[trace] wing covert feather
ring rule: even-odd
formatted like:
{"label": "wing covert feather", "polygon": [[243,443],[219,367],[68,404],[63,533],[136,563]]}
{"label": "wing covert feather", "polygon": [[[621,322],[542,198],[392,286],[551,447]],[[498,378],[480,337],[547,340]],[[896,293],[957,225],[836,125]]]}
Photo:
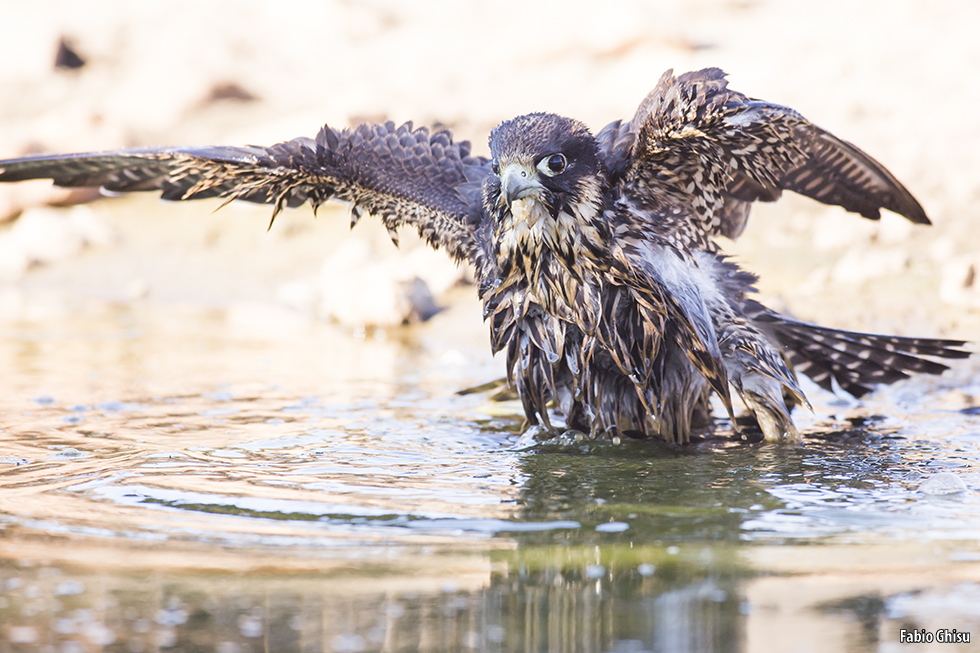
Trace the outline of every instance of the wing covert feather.
{"label": "wing covert feather", "polygon": [[413,129],[411,122],[397,127],[390,122],[340,130],[324,126],[315,139],[298,138],[270,146],[133,148],[107,152],[33,156],[0,162],[0,182],[50,178],[59,187],[100,187],[112,192],[160,190],[162,199],[178,201],[216,197],[274,205],[272,219],[285,207],[296,207],[308,201],[314,209],[333,197],[353,204],[354,223],[363,212],[380,217],[395,240],[398,226],[413,225],[432,246],[444,248],[457,259],[478,263],[485,255],[477,233],[482,211],[479,194],[470,187],[489,172],[489,161],[471,155],[469,142],[453,142],[448,131],[429,132],[427,128]]}
{"label": "wing covert feather", "polygon": [[[857,147],[816,126],[790,108],[750,98],[728,88],[724,73],[715,67],[676,76],[668,70],[640,106],[625,135],[617,122],[607,128],[608,160],[619,167],[629,196],[638,203],[691,206],[694,226],[704,234],[737,237],[745,226],[750,201],[776,201],[783,190],[791,190],[827,204],[837,205],[870,219],[879,219],[881,207],[900,214],[915,223],[929,224],[927,215],[912,195],[887,169]],[[628,150],[628,165],[621,162]]]}

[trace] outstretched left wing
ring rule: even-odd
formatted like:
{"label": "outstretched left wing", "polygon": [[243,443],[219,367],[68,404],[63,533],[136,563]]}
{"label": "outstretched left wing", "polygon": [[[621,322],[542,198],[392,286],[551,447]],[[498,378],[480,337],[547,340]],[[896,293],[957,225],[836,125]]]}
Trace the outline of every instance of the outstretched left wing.
{"label": "outstretched left wing", "polygon": [[0,162],[0,182],[50,178],[61,187],[100,187],[113,192],[160,190],[163,200],[189,200],[216,197],[274,205],[272,219],[286,206],[293,207],[309,202],[315,208],[333,197],[352,203],[353,223],[365,212],[380,217],[395,240],[398,226],[412,224],[432,247],[445,248],[454,258],[480,264],[485,252],[477,230],[482,212],[479,184],[489,171],[488,160],[470,156],[469,142],[453,142],[448,130],[431,133],[426,128],[414,130],[410,122],[397,127],[390,122],[339,130],[324,125],[315,139],[298,138],[268,147],[176,147],[134,148],[98,153],[34,156]]}
{"label": "outstretched left wing", "polygon": [[879,219],[881,207],[900,214],[916,223],[930,223],[923,209],[907,189],[879,163],[858,148],[817,127],[790,108],[750,98],[728,88],[724,73],[715,67],[676,76],[668,70],[640,106],[631,123],[613,123],[599,134],[600,148],[613,175],[620,173],[628,199],[640,205],[692,207],[693,227],[702,234],[737,237],[744,227],[750,202],[777,200],[782,190],[792,190],[822,202],[837,205],[871,219]]}

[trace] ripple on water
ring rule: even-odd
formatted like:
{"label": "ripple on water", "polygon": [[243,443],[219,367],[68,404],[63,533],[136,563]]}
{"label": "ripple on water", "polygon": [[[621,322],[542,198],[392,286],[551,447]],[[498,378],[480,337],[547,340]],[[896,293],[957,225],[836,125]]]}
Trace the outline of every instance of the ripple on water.
{"label": "ripple on water", "polygon": [[[605,506],[585,520],[575,494],[642,474],[651,461],[666,490],[649,494],[637,485],[639,505],[660,502],[682,487],[686,504],[708,501],[705,489],[760,487],[774,502],[762,501],[754,491],[743,501],[729,492],[723,509],[705,514],[738,516],[736,538],[746,542],[785,538],[804,540],[865,533],[903,537],[913,532],[964,533],[963,521],[980,523],[976,498],[962,478],[976,468],[976,457],[964,452],[950,458],[941,442],[904,436],[916,424],[906,417],[860,418],[821,432],[801,450],[749,446],[693,456],[663,456],[639,443],[634,455],[630,445],[593,445],[536,453],[507,450],[508,432],[492,437],[476,423],[445,418],[446,400],[436,400],[419,391],[398,393],[390,402],[355,397],[346,402],[325,402],[314,396],[290,397],[223,390],[198,396],[158,397],[148,401],[109,401],[63,408],[50,401],[32,416],[38,423],[53,424],[71,415],[85,418],[85,426],[63,422],[50,433],[59,439],[58,451],[42,456],[47,463],[87,460],[89,474],[111,476],[121,461],[142,478],[139,502],[128,489],[133,479],[116,476],[117,490],[65,488],[103,506],[123,500],[125,506],[231,515],[243,520],[290,515],[285,521],[319,521],[321,527],[380,525],[366,522],[385,515],[385,527],[480,533],[549,530],[540,524],[557,524],[556,530],[585,523],[598,535],[650,530],[643,518],[625,520]],[[569,481],[570,502],[556,511],[538,511],[534,484],[554,473]],[[92,447],[91,436],[105,432],[127,453],[111,459]],[[260,488],[277,488],[295,495],[276,505],[254,504],[273,500]],[[37,458],[25,455],[4,458],[15,466]],[[691,474],[708,485],[688,485],[681,480]],[[558,465],[554,471],[535,470],[545,461]],[[456,410],[468,400],[459,396],[451,401]],[[955,505],[942,504],[943,497],[959,497]],[[47,492],[43,480],[37,479],[37,492]],[[161,495],[146,494],[154,486]],[[922,502],[923,495],[940,501]],[[938,418],[932,414],[930,432]]]}
{"label": "ripple on water", "polygon": [[[207,541],[218,533],[200,522],[200,516],[234,520],[236,536],[252,542],[270,520],[289,526],[278,530],[280,541],[327,542],[332,535],[367,529],[375,537],[416,539],[417,534],[469,533],[481,536],[498,532],[570,527],[568,521],[507,521],[517,517],[518,460],[510,454],[498,455],[501,439],[488,438],[473,423],[426,417],[433,405],[418,408],[401,397],[395,406],[380,409],[399,415],[378,422],[377,401],[365,399],[331,405],[309,396],[298,399],[245,396],[230,391],[220,396],[157,397],[147,402],[105,402],[75,407],[71,414],[86,417],[86,432],[68,429],[79,424],[58,427],[24,445],[35,448],[49,436],[59,442],[43,459],[54,464],[87,459],[86,481],[65,486],[57,473],[33,479],[33,492],[45,502],[55,502],[58,494],[84,503],[93,527],[107,533],[119,521],[117,507],[125,508],[129,521],[119,526],[120,537],[127,537],[135,523],[164,536],[194,531]],[[123,452],[111,458],[92,446],[91,433],[110,433],[114,445]],[[41,423],[52,424],[68,410],[52,404],[34,417]],[[169,523],[146,513],[163,511],[189,518]],[[291,415],[301,411],[315,423],[296,423]],[[66,527],[80,533],[82,527],[65,514]],[[227,426],[214,420],[216,414],[229,419]],[[32,459],[7,457],[12,464]]]}

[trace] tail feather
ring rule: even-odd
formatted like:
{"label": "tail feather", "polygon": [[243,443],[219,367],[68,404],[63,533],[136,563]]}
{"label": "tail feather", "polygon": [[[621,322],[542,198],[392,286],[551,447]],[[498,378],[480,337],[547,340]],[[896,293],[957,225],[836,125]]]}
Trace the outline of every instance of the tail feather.
{"label": "tail feather", "polygon": [[774,338],[784,347],[787,358],[797,371],[804,373],[824,389],[832,390],[835,381],[844,390],[856,397],[864,396],[878,384],[889,384],[908,377],[913,373],[941,374],[948,366],[921,356],[949,359],[961,359],[969,357],[972,353],[958,348],[965,345],[967,341],[877,335],[826,328],[790,319],[773,312],[757,302],[748,299],[743,308],[754,324]]}

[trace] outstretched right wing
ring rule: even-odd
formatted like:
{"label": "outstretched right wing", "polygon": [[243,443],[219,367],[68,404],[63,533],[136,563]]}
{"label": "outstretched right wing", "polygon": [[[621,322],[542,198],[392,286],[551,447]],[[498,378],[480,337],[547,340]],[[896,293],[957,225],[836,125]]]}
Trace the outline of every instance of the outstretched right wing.
{"label": "outstretched right wing", "polygon": [[396,228],[409,223],[435,248],[444,248],[456,259],[479,264],[485,253],[477,232],[482,213],[480,183],[489,171],[488,160],[470,156],[470,145],[466,141],[454,143],[448,131],[413,130],[410,122],[396,128],[392,122],[340,130],[324,126],[315,139],[298,138],[268,147],[178,147],[134,148],[98,153],[34,156],[0,162],[0,182],[50,178],[61,187],[100,187],[113,192],[160,190],[163,200],[188,200],[217,197],[273,204],[273,221],[284,206],[294,207],[308,201],[315,208],[332,197],[352,203],[353,223],[365,212],[380,217],[397,243]]}

